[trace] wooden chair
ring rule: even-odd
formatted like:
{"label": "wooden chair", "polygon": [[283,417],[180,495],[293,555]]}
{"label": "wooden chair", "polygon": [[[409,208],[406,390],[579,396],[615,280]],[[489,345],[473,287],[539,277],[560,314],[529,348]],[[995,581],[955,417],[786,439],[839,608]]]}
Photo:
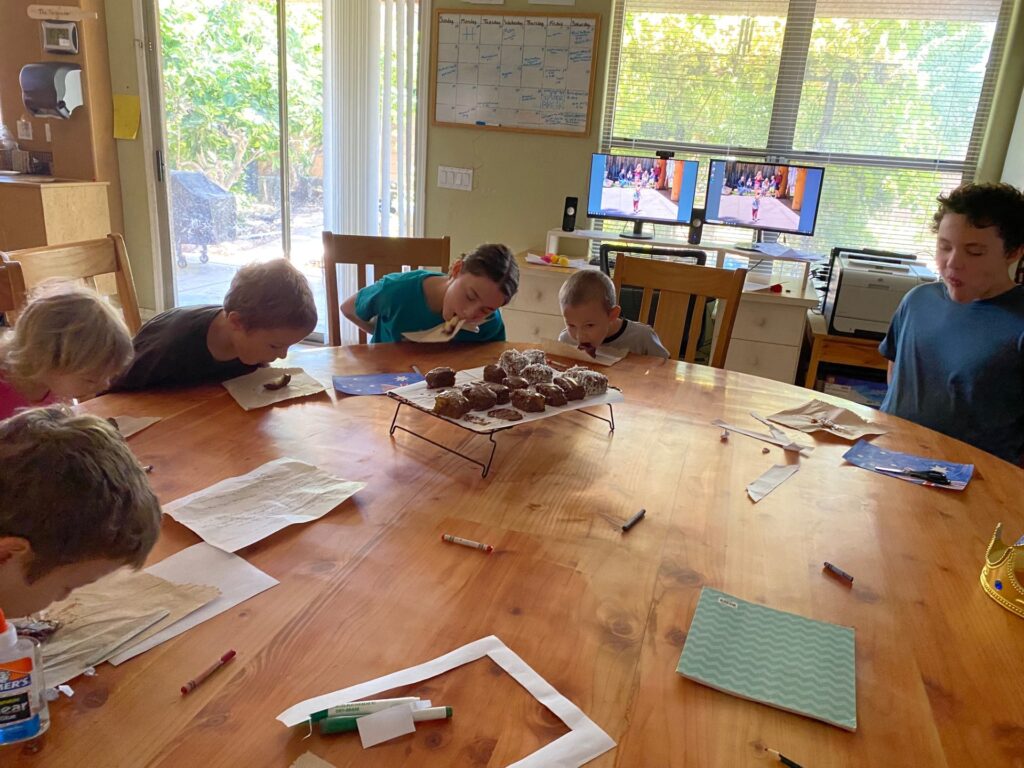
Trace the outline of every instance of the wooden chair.
{"label": "wooden chair", "polygon": [[694,362],[701,331],[705,307],[708,299],[719,299],[717,339],[709,363],[714,367],[723,369],[746,274],[744,269],[728,270],[641,258],[620,254],[617,259],[613,279],[619,297],[624,285],[644,288],[639,317],[645,323],[650,313],[654,290],[660,292],[653,327],[673,358],[681,348],[685,326],[689,318],[689,332],[683,361]]}
{"label": "wooden chair", "polygon": [[[325,281],[327,300],[329,343],[333,346],[341,346],[340,305],[337,270],[339,264],[355,265],[357,269],[357,285],[360,290],[367,286],[367,267],[374,266],[374,281],[388,274],[401,271],[404,266],[416,268],[433,268],[447,273],[450,261],[450,238],[404,238],[349,235],[341,235],[323,231]],[[366,343],[367,337],[365,331],[359,330],[360,343]]]}
{"label": "wooden chair", "polygon": [[14,317],[24,306],[26,290],[20,263],[0,260],[0,314],[5,316],[7,326],[13,326]]}
{"label": "wooden chair", "polygon": [[[110,234],[104,238],[79,242],[46,246],[0,253],[0,262],[18,262],[23,278],[21,292],[29,291],[45,280],[52,279],[82,280],[89,281],[103,275],[114,275],[119,300],[129,332],[134,336],[142,324],[132,273],[121,234]],[[19,307],[24,305],[24,295],[20,298]]]}

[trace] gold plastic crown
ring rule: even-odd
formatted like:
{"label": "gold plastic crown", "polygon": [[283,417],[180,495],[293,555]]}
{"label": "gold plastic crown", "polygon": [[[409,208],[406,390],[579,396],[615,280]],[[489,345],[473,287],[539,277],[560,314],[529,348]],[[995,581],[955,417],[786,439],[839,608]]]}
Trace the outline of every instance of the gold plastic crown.
{"label": "gold plastic crown", "polygon": [[988,595],[1003,607],[1024,618],[1024,590],[1017,578],[1015,566],[1016,547],[1005,545],[1001,539],[1001,522],[996,528],[986,554],[986,562],[980,576],[981,584]]}

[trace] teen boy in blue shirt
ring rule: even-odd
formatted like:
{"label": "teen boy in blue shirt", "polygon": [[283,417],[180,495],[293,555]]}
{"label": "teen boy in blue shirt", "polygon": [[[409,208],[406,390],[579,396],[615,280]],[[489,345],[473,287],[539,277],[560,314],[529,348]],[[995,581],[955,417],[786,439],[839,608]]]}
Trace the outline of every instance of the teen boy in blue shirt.
{"label": "teen boy in blue shirt", "polygon": [[912,289],[902,300],[879,350],[889,361],[889,389],[880,410],[918,422],[1017,464],[1024,458],[1024,286],[1016,285],[1009,272],[1024,255],[1024,193],[1007,184],[965,184],[940,198],[933,226],[937,235],[936,264],[941,280]]}

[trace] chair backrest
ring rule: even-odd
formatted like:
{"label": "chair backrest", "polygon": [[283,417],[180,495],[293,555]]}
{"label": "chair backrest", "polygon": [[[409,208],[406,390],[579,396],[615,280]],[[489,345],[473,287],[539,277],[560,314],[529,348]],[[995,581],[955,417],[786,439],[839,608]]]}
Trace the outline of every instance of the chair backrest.
{"label": "chair backrest", "polygon": [[[340,306],[337,268],[339,264],[355,265],[357,269],[357,291],[367,286],[367,268],[373,266],[375,280],[392,273],[401,271],[406,265],[415,268],[431,268],[443,272],[448,272],[450,260],[450,238],[407,238],[352,235],[342,235],[323,231],[325,283],[327,298],[329,343],[333,346],[341,345]],[[366,343],[366,333],[359,330],[360,343]]]}
{"label": "chair backrest", "polygon": [[26,291],[23,274],[20,263],[13,261],[8,261],[0,252],[0,314],[6,315],[7,325],[12,326],[16,315],[23,309],[26,298]]}
{"label": "chair backrest", "polygon": [[620,254],[617,259],[613,277],[617,295],[621,297],[623,285],[643,288],[639,320],[646,322],[650,312],[654,291],[660,292],[653,327],[665,346],[673,356],[681,349],[684,330],[689,319],[689,332],[683,361],[694,362],[700,337],[705,307],[708,299],[718,299],[717,324],[717,338],[710,360],[712,367],[723,369],[746,273],[746,269],[728,270],[641,258]]}
{"label": "chair backrest", "polygon": [[2,254],[2,261],[19,263],[25,288],[29,291],[47,279],[83,280],[91,284],[93,278],[110,274],[114,276],[119,300],[126,324],[132,336],[137,333],[141,325],[141,318],[131,270],[122,236],[118,234],[110,234],[105,238],[12,251]]}

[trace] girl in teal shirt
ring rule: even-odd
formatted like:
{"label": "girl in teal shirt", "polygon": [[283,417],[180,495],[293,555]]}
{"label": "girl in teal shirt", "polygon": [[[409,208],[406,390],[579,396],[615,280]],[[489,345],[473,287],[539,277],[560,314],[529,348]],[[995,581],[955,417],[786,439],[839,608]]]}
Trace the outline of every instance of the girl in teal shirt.
{"label": "girl in teal shirt", "polygon": [[389,274],[346,299],[341,305],[341,312],[350,321],[372,335],[372,343],[402,341],[402,333],[427,330],[455,318],[479,325],[479,333],[461,330],[453,337],[453,341],[505,341],[505,331],[499,308],[509,302],[518,288],[519,270],[513,255],[504,244],[484,244],[452,265],[447,275],[424,270],[418,270]]}

